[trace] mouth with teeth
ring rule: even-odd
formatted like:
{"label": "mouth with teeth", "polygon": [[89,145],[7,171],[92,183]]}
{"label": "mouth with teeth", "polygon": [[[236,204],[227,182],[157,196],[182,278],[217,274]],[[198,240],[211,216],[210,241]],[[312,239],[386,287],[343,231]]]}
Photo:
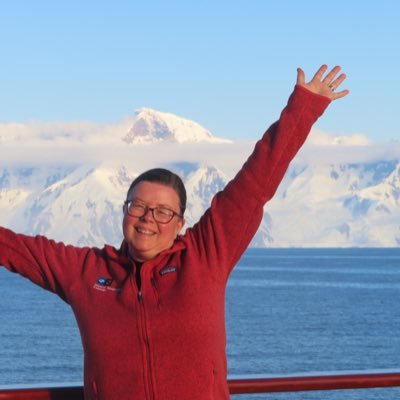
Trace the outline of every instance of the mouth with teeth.
{"label": "mouth with teeth", "polygon": [[156,234],[156,232],[149,230],[146,229],[141,227],[136,227],[135,229],[139,234],[144,235],[151,236]]}

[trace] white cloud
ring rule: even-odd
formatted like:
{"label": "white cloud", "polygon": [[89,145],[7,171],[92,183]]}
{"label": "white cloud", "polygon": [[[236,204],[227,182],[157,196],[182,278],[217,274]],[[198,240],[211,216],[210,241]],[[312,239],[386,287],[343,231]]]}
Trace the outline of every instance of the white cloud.
{"label": "white cloud", "polygon": [[[183,143],[179,144],[165,143],[150,145],[130,145],[120,140],[131,127],[133,118],[128,118],[117,123],[102,125],[86,121],[44,123],[40,122],[0,124],[0,160],[1,164],[16,163],[42,164],[46,163],[123,162],[134,159],[136,165],[140,164],[145,169],[171,162],[184,161],[211,163],[223,171],[229,176],[233,176],[245,161],[255,145],[255,141],[237,140],[231,143]],[[364,135],[358,134],[345,136],[328,133],[317,129],[313,129],[303,148],[299,153],[294,162],[299,163],[304,162],[316,164],[321,163],[339,163],[374,161],[385,159],[400,159],[400,142],[370,142]]]}
{"label": "white cloud", "polygon": [[400,159],[400,142],[396,141],[386,142],[372,142],[365,136],[361,134],[345,135],[336,135],[324,132],[317,129],[313,129],[303,148],[300,150],[299,154],[296,158],[295,162],[303,162],[315,164],[338,163],[347,163],[374,162],[380,160],[387,160]]}
{"label": "white cloud", "polygon": [[371,142],[366,136],[362,134],[342,135],[336,135],[322,131],[318,129],[312,129],[308,139],[308,143],[315,145],[320,145],[325,146],[329,145],[336,146],[340,145],[355,146],[363,146],[371,144]]}
{"label": "white cloud", "polygon": [[62,122],[45,122],[33,121],[25,124],[15,122],[3,124],[0,124],[0,142],[16,142],[29,140],[46,141],[56,141],[61,139],[75,140],[79,141],[101,129],[99,125],[92,122],[84,121]]}

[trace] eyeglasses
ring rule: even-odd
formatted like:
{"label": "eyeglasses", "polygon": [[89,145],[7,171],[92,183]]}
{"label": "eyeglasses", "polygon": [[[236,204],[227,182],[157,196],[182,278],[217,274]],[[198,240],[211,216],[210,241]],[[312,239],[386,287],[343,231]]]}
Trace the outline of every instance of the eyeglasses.
{"label": "eyeglasses", "polygon": [[152,208],[138,202],[130,200],[126,200],[124,203],[128,214],[133,217],[138,217],[138,218],[142,217],[146,215],[148,211],[151,211],[153,217],[156,222],[163,224],[167,224],[176,216],[183,218],[183,216],[168,208],[164,207],[154,207]]}

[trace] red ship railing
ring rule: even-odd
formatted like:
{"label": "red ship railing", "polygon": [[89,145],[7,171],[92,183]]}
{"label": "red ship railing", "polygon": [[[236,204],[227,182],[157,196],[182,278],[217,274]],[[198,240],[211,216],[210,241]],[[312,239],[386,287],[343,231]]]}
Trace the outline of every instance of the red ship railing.
{"label": "red ship railing", "polygon": [[372,388],[395,387],[400,386],[400,372],[386,372],[352,373],[331,373],[316,375],[294,375],[270,377],[230,379],[229,384],[230,394],[241,394],[279,392],[291,392],[348,389],[363,389]]}
{"label": "red ship railing", "polygon": [[[334,373],[314,375],[298,375],[259,377],[239,378],[231,378],[228,380],[229,390],[231,394],[247,394],[279,392],[320,391],[324,390],[382,388],[385,387],[400,387],[400,372],[386,372],[350,373]],[[78,385],[74,386],[30,387],[26,387],[0,388],[0,400],[84,400],[83,393],[83,387]]]}

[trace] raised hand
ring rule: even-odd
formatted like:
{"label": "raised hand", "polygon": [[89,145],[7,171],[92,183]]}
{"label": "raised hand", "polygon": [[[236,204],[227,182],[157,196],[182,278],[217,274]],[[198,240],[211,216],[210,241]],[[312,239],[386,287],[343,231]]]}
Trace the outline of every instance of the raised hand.
{"label": "raised hand", "polygon": [[346,78],[346,75],[343,73],[337,76],[341,69],[341,66],[336,66],[324,76],[328,68],[327,65],[322,65],[315,74],[311,80],[307,84],[305,81],[305,75],[304,71],[300,68],[297,69],[297,85],[302,86],[315,93],[330,98],[331,100],[335,100],[341,98],[345,96],[349,93],[349,90],[343,90],[336,92],[336,90]]}

